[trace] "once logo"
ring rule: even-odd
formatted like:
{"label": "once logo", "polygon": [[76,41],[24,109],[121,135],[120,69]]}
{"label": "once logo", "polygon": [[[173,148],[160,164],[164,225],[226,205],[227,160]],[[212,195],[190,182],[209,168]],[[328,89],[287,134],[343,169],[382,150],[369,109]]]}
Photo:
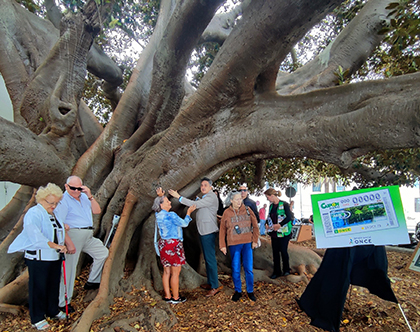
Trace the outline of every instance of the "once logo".
{"label": "once logo", "polygon": [[356,246],[357,245],[372,244],[372,242],[371,238],[367,238],[365,239],[354,239],[353,242]]}

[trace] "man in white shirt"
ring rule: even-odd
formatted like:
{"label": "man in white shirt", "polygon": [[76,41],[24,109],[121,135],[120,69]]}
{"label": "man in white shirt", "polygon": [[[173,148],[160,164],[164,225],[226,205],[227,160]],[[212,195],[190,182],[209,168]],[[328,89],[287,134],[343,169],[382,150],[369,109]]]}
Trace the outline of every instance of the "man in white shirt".
{"label": "man in white shirt", "polygon": [[[77,265],[81,252],[85,252],[93,258],[91,269],[88,280],[84,287],[87,290],[99,288],[104,263],[108,255],[108,250],[99,239],[93,237],[93,219],[92,214],[100,214],[101,210],[100,206],[91,193],[90,189],[82,184],[82,180],[76,176],[70,176],[65,185],[66,192],[64,194],[62,199],[54,211],[55,216],[66,225],[67,230],[66,244],[69,249],[66,258],[66,278],[68,302],[70,302],[72,298]],[[65,288],[63,280],[60,285],[59,308],[65,308]],[[74,312],[73,308],[69,305],[69,312]]]}

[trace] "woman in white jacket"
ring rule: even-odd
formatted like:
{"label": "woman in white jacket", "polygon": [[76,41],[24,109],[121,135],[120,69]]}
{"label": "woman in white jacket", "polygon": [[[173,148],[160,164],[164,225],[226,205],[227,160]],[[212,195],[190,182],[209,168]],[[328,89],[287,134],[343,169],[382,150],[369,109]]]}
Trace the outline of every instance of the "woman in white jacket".
{"label": "woman in white jacket", "polygon": [[36,194],[36,199],[37,205],[29,209],[24,218],[22,231],[8,248],[8,253],[24,252],[25,261],[28,267],[29,277],[29,307],[31,322],[36,329],[41,330],[46,330],[50,327],[45,317],[64,319],[67,316],[59,310],[58,303],[59,289],[61,274],[61,266],[60,253],[66,253],[67,250],[64,244],[64,240],[65,234],[64,225],[54,217],[53,211],[61,199],[63,194],[61,189],[55,184],[50,183],[45,187],[40,187]]}

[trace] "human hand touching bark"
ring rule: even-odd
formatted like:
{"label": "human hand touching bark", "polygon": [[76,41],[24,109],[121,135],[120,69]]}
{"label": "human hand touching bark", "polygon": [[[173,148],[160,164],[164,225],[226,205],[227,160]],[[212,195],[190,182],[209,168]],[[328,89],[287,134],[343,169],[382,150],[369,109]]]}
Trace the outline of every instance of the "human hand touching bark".
{"label": "human hand touching bark", "polygon": [[168,192],[170,195],[177,199],[181,198],[180,197],[180,195],[177,191],[170,189],[169,188]]}
{"label": "human hand touching bark", "polygon": [[164,196],[165,192],[161,187],[160,187],[156,189],[156,193],[159,197]]}

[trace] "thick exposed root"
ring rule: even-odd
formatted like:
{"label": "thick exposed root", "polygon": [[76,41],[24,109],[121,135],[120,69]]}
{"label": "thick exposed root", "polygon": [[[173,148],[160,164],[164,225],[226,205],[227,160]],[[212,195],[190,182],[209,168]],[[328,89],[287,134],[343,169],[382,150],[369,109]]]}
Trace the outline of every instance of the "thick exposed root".
{"label": "thick exposed root", "polygon": [[127,235],[127,227],[130,216],[137,199],[134,195],[129,192],[126,198],[124,207],[119,224],[109,251],[109,255],[104,266],[102,275],[100,288],[96,297],[86,309],[73,331],[78,332],[89,332],[93,320],[102,316],[109,312],[110,291],[108,290],[115,288],[117,280],[111,277],[114,270],[122,271],[122,261],[124,261],[124,256],[126,252],[125,246],[127,241],[124,241]]}
{"label": "thick exposed root", "polygon": [[27,301],[28,295],[28,283],[29,275],[27,270],[12,282],[5,286],[0,289],[0,303],[15,304],[21,304]]}
{"label": "thick exposed root", "polygon": [[[22,230],[23,226],[23,218],[26,213],[30,207],[32,207],[35,202],[34,194],[32,198],[27,202],[24,210],[16,224],[3,241],[0,245],[0,287],[2,287],[19,275],[21,271],[23,264],[22,253],[7,254],[7,250],[10,245],[19,234]],[[24,191],[22,188],[27,188],[26,186],[21,188],[18,192],[21,190]],[[17,193],[14,198],[17,202]],[[12,205],[16,206],[17,203],[13,203]]]}
{"label": "thick exposed root", "polygon": [[0,303],[0,312],[12,314],[17,315],[21,314],[23,311],[24,310],[22,306],[12,305],[8,304]]}
{"label": "thick exposed root", "polygon": [[142,306],[124,313],[98,327],[105,328],[103,332],[128,331],[136,332],[139,330],[134,327],[136,324],[144,330],[154,332],[156,331],[155,325],[165,326],[165,330],[170,330],[176,324],[177,320],[174,314],[167,304],[162,303],[152,307],[149,305]]}

